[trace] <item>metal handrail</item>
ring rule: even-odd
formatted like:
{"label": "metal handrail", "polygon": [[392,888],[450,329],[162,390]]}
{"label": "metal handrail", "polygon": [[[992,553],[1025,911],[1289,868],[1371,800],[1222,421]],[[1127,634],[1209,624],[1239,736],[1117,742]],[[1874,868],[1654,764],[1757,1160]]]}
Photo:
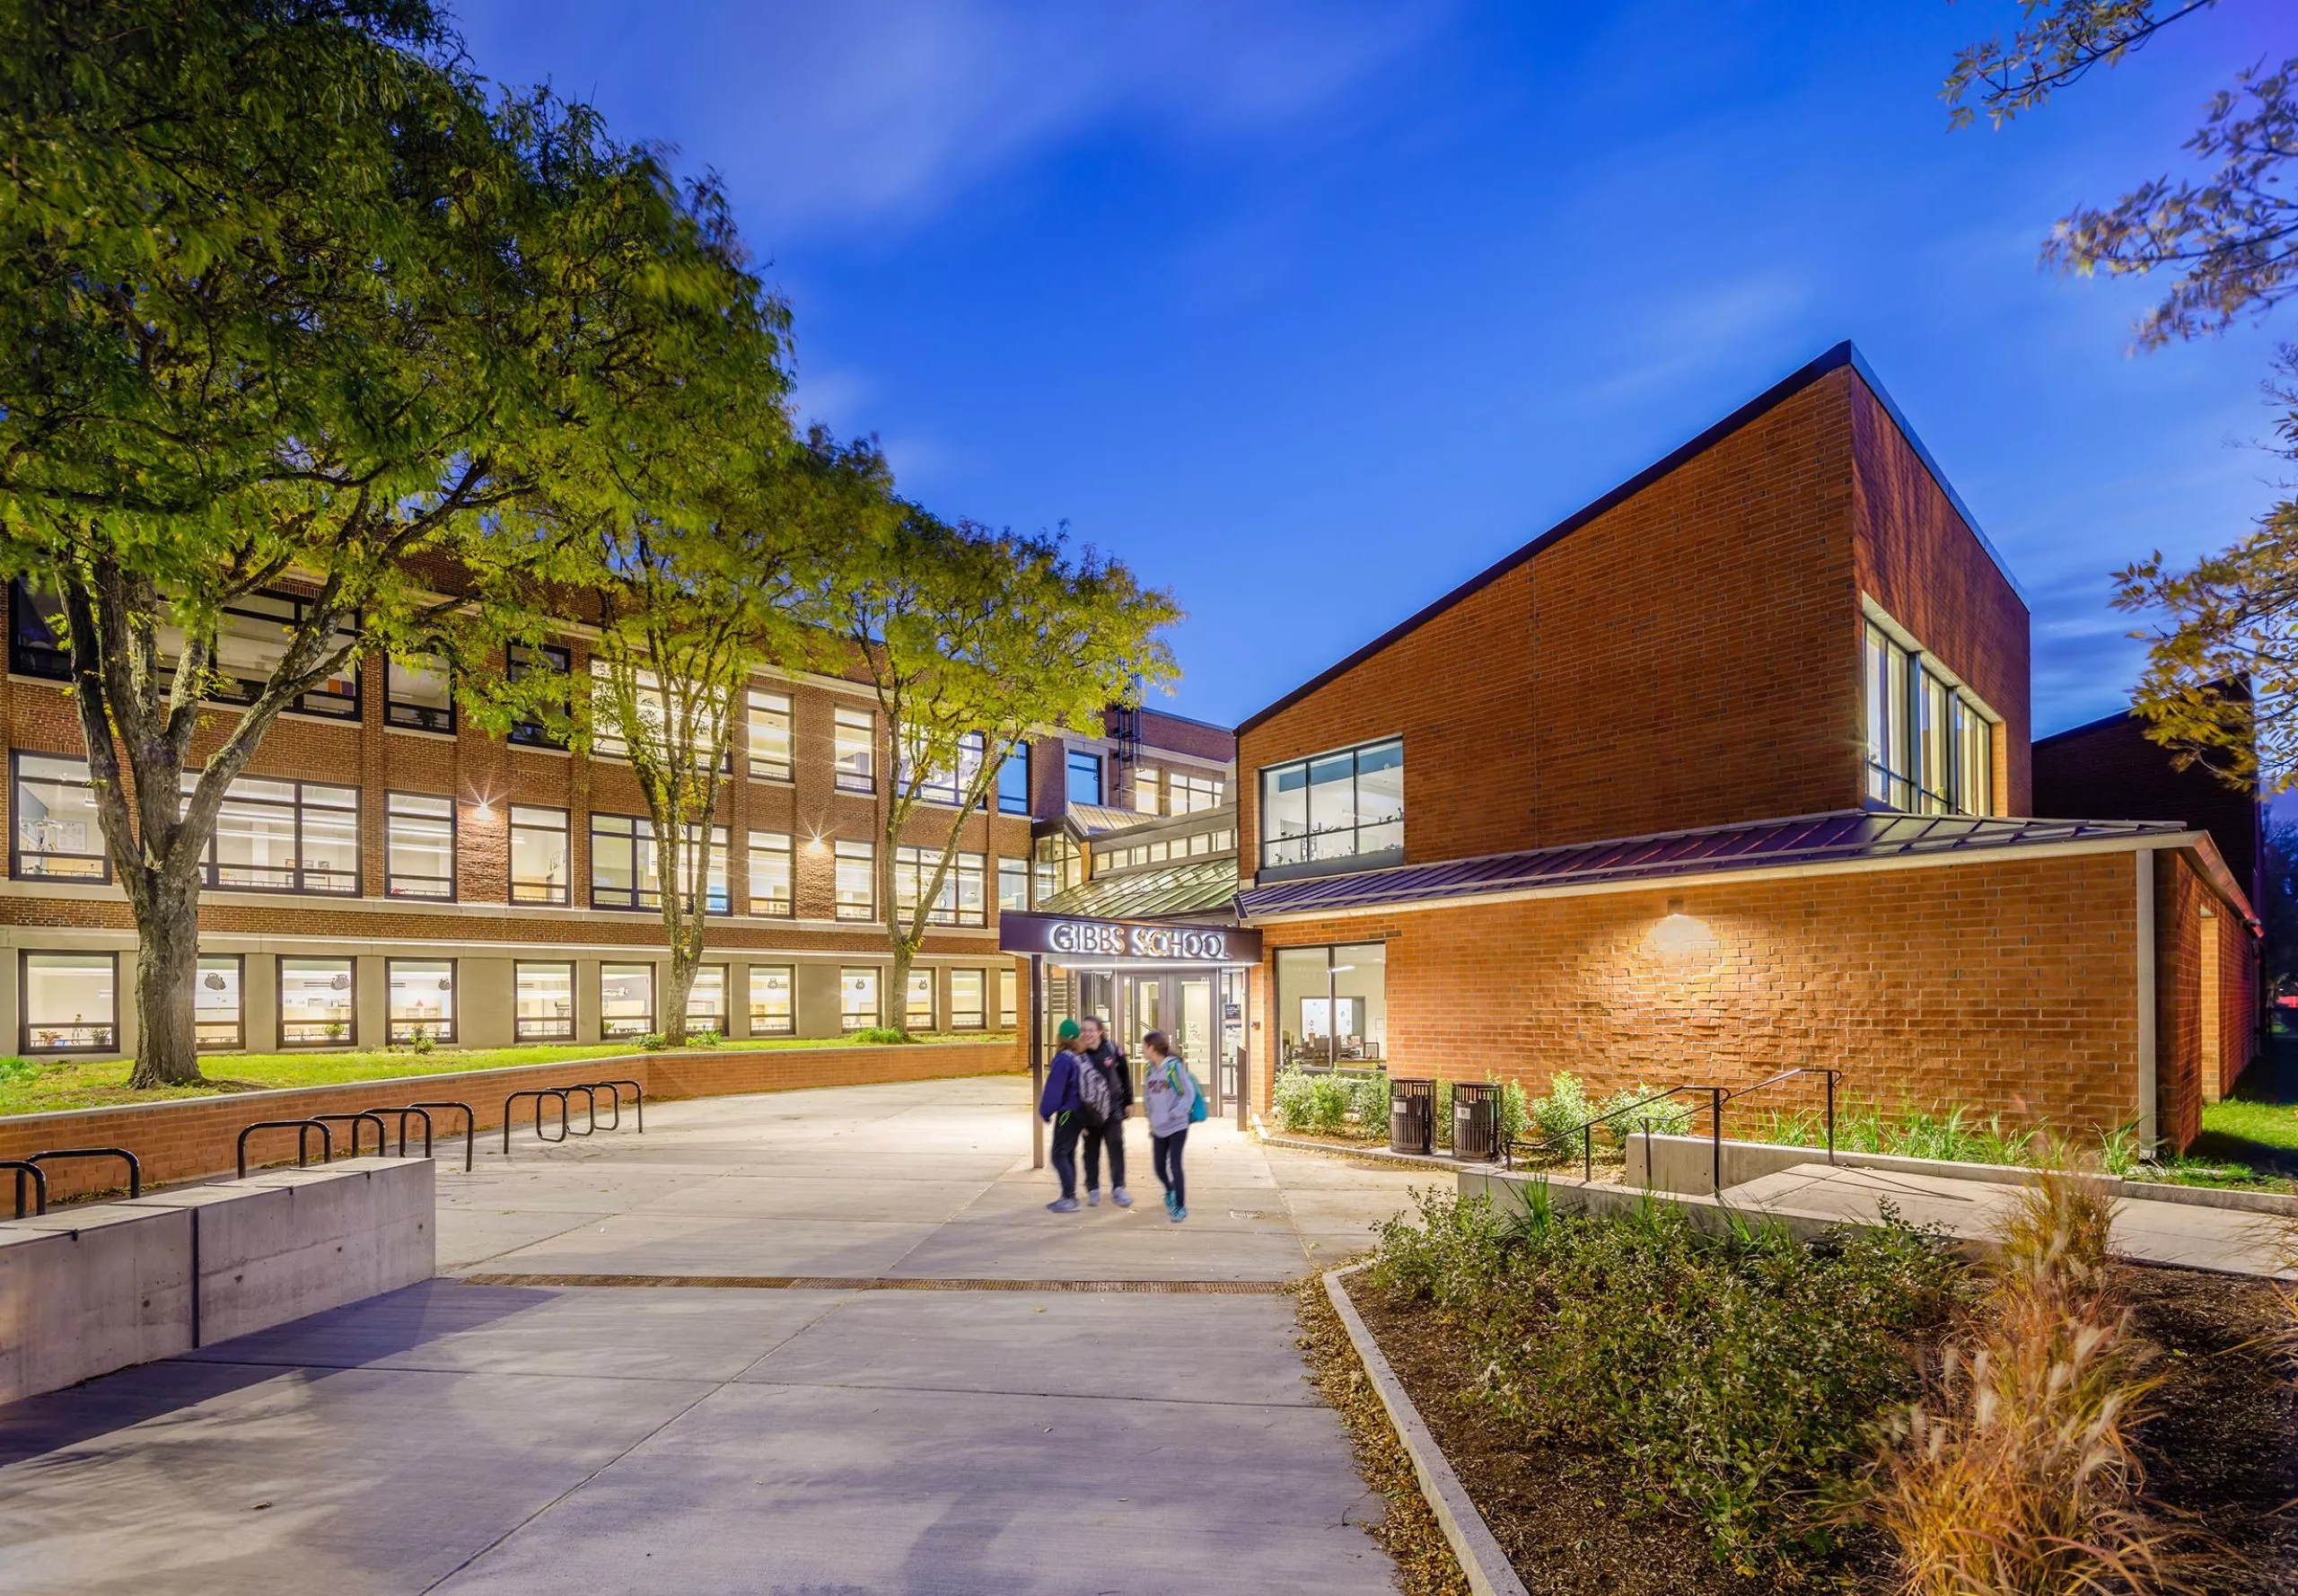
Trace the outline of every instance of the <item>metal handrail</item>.
{"label": "metal handrail", "polygon": [[410,1110],[444,1109],[458,1109],[464,1115],[466,1144],[466,1173],[472,1171],[475,1139],[475,1113],[468,1103],[457,1101],[426,1101],[410,1105]]}
{"label": "metal handrail", "polygon": [[617,1124],[619,1120],[620,1087],[628,1086],[633,1093],[636,1113],[636,1129],[640,1134],[644,1135],[644,1112],[645,1092],[643,1087],[634,1080],[604,1081],[593,1083],[594,1087],[609,1089],[613,1092],[617,1114]]}
{"label": "metal handrail", "polygon": [[[1725,1088],[1695,1085],[1680,1085],[1670,1088],[1597,1116],[1579,1125],[1533,1141],[1514,1140],[1504,1143],[1504,1161],[1512,1168],[1518,1146],[1539,1150],[1578,1136],[1583,1144],[1583,1179],[1592,1180],[1592,1131],[1596,1126],[1605,1124],[1652,1104],[1682,1094],[1705,1094],[1709,1097],[1712,1114],[1719,1119]],[[1715,1171],[1720,1182],[1720,1142],[1715,1152]]]}
{"label": "metal handrail", "polygon": [[36,1163],[19,1160],[0,1160],[0,1169],[13,1171],[14,1179],[15,1217],[20,1219],[25,1216],[24,1190],[27,1176],[31,1180],[34,1193],[35,1206],[32,1211],[35,1216],[46,1215],[48,1209],[47,1179],[45,1172]]}
{"label": "metal handrail", "polygon": [[331,1157],[331,1134],[327,1125],[317,1118],[263,1120],[250,1123],[239,1135],[236,1149],[238,1176],[243,1179],[247,1173],[246,1146],[249,1136],[258,1130],[272,1128],[294,1128],[298,1130],[297,1168],[306,1167],[308,1161],[308,1137],[311,1131],[317,1130],[320,1138],[320,1162],[325,1164]]}
{"label": "metal handrail", "polygon": [[1825,1145],[1828,1162],[1832,1165],[1837,1162],[1835,1146],[1837,1083],[1846,1072],[1825,1066],[1804,1065],[1793,1067],[1758,1083],[1732,1091],[1719,1101],[1711,1136],[1720,1147],[1722,1114],[1722,1104],[1765,1089],[1796,1076],[1808,1074],[1820,1074],[1825,1077],[1826,1097],[1825,1121]]}
{"label": "metal handrail", "polygon": [[359,1157],[359,1129],[363,1121],[374,1125],[377,1140],[375,1157],[385,1156],[387,1129],[380,1114],[373,1109],[350,1112],[315,1114],[308,1118],[322,1124],[346,1121],[351,1124],[350,1157]]}
{"label": "metal handrail", "polygon": [[31,1154],[25,1162],[39,1164],[45,1161],[93,1158],[116,1158],[125,1162],[128,1171],[128,1196],[132,1199],[141,1197],[141,1162],[133,1152],[120,1147],[91,1147],[48,1150]]}
{"label": "metal handrail", "polygon": [[[531,1098],[535,1101],[534,1127],[537,1140],[548,1143],[564,1142],[567,1137],[569,1111],[566,1092],[562,1089],[546,1088],[513,1092],[506,1098],[502,1118],[503,1153],[506,1157],[510,1151],[513,1107],[521,1099]],[[556,1098],[561,1109],[560,1134],[556,1138],[543,1136],[542,1101],[547,1098]]]}

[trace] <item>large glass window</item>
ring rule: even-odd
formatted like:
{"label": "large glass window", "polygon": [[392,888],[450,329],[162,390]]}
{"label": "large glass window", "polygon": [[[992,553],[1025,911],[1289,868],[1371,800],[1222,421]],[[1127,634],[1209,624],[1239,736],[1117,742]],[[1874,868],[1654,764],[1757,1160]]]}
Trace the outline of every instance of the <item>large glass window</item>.
{"label": "large glass window", "polygon": [[1040,905],[1059,892],[1078,885],[1083,881],[1083,854],[1075,841],[1065,833],[1057,833],[1038,838],[1034,849],[1036,899]]}
{"label": "large glass window", "polygon": [[571,1040],[576,1037],[574,988],[574,966],[570,962],[548,961],[542,962],[518,961],[514,967],[514,1036],[520,1041]]}
{"label": "large glass window", "polygon": [[[311,608],[310,601],[285,594],[258,593],[241,597],[224,608],[218,630],[214,672],[206,695],[214,702],[252,703],[268,683]],[[10,669],[17,673],[53,680],[69,680],[71,656],[63,644],[66,610],[60,597],[20,579],[11,583]],[[357,649],[354,646],[331,674],[289,706],[297,712],[355,721],[359,715]],[[163,663],[170,664],[181,652],[180,629],[162,624],[158,644]],[[338,622],[332,636],[337,643],[350,644],[356,635],[350,624]]]}
{"label": "large glass window", "polygon": [[1224,797],[1224,784],[1220,778],[1172,771],[1168,776],[1171,813],[1181,815],[1218,808]]}
{"label": "large glass window", "polygon": [[1906,647],[1881,627],[1870,620],[1865,626],[1862,649],[1867,745],[1865,793],[1871,806],[1909,813],[1987,815],[1995,812],[1993,724],[1967,690],[1951,681],[1921,652]]}
{"label": "large glass window", "polygon": [[[508,649],[506,659],[508,680],[515,684],[537,683],[536,693],[551,707],[562,713],[566,709],[566,695],[571,673],[571,653],[566,647],[548,645],[534,645],[513,644]],[[534,747],[564,748],[565,739],[552,732],[539,715],[513,723],[506,737],[511,743]]]}
{"label": "large glass window", "polygon": [[282,958],[279,962],[280,1039],[283,1047],[354,1046],[356,1040],[355,962],[351,959],[311,959]]}
{"label": "large glass window", "polygon": [[979,969],[954,969],[950,972],[951,1025],[952,1029],[982,1029],[987,1023],[986,1009],[985,972]]}
{"label": "large glass window", "polygon": [[1372,862],[1401,857],[1403,844],[1403,757],[1400,739],[1391,739],[1261,770],[1261,868],[1271,868],[1337,859],[1363,858]]}
{"label": "large glass window", "polygon": [[389,1037],[392,1043],[408,1043],[424,1036],[434,1041],[452,1042],[456,1037],[456,965],[453,960],[387,960]]}
{"label": "large glass window", "polygon": [[[732,750],[715,697],[706,699],[698,688],[688,687],[675,707],[670,703],[654,672],[637,671],[634,689],[638,734],[668,757],[668,745],[674,725],[674,711],[692,715],[693,764],[698,771],[715,766],[731,774]],[[594,658],[592,662],[592,752],[602,758],[627,759],[632,728],[621,724],[621,707],[608,662]]]}
{"label": "large glass window", "polygon": [[750,1028],[752,1035],[786,1035],[794,1033],[794,969],[790,966],[752,965],[749,973]]}
{"label": "large glass window", "polygon": [[510,811],[510,899],[514,903],[567,905],[571,900],[570,843],[569,817],[566,810],[513,804]]}
{"label": "large glass window", "polygon": [[387,844],[387,896],[452,899],[455,895],[455,812],[452,798],[390,792],[386,797]]}
{"label": "large glass window", "polygon": [[873,844],[867,841],[838,840],[835,844],[835,913],[836,918],[866,920],[875,918]]}
{"label": "large glass window", "polygon": [[879,979],[881,972],[876,968],[849,967],[840,969],[840,1011],[842,1029],[848,1031],[872,1028],[880,1024]]}
{"label": "large glass window", "polygon": [[749,913],[752,915],[787,917],[794,914],[793,840],[788,833],[752,831],[748,836]]}
{"label": "large glass window", "polygon": [[446,660],[435,655],[423,655],[406,661],[392,659],[388,662],[385,718],[389,724],[440,732],[452,732],[456,726],[450,670]]}
{"label": "large glass window", "polygon": [[997,861],[997,892],[999,911],[1024,911],[1028,908],[1029,865],[1025,859],[1002,856]]}
{"label": "large glass window", "polygon": [[654,966],[650,963],[605,963],[601,966],[601,1036],[609,1039],[644,1036],[654,1030]]}
{"label": "large glass window", "polygon": [[70,652],[63,641],[66,630],[65,604],[60,595],[19,578],[10,583],[11,633],[10,670],[13,673],[56,680],[70,680],[71,669]]}
{"label": "large glass window", "polygon": [[21,1053],[108,1052],[118,1048],[118,958],[111,952],[24,952],[21,958]]}
{"label": "large glass window", "polygon": [[793,778],[792,736],[792,702],[788,695],[750,690],[747,699],[748,771],[752,777],[785,781]]}
{"label": "large glass window", "polygon": [[[978,732],[960,737],[954,766],[929,767],[918,779],[918,796],[924,801],[956,807],[978,777],[986,753],[986,739]],[[914,765],[913,751],[906,749],[902,781],[907,782]]]}
{"label": "large glass window", "polygon": [[1385,944],[1375,943],[1278,950],[1275,958],[1281,1064],[1288,1068],[1385,1061]]}
{"label": "large glass window", "polygon": [[907,1027],[915,1030],[930,1030],[934,1027],[935,999],[935,977],[931,969],[912,969],[908,978],[905,1010]]}
{"label": "large glass window", "polygon": [[1132,807],[1138,812],[1153,815],[1162,813],[1162,774],[1157,767],[1144,764],[1136,767],[1132,774]]}
{"label": "large glass window", "polygon": [[1027,816],[1031,811],[1030,791],[1030,759],[1027,744],[1015,747],[1000,766],[997,782],[997,805],[1001,813]]}
{"label": "large glass window", "polygon": [[1083,750],[1068,750],[1066,757],[1066,797],[1068,802],[1100,805],[1103,801],[1103,761],[1099,754]]}
{"label": "large glass window", "polygon": [[[204,868],[206,886],[223,890],[256,890],[355,896],[359,892],[358,790],[349,787],[244,777],[232,783],[222,802]],[[198,779],[189,771],[181,777],[187,794]]]}
{"label": "large glass window", "polygon": [[689,1031],[710,1030],[724,1036],[729,1030],[728,966],[707,964],[697,968],[688,997],[686,1017]]}
{"label": "large glass window", "polygon": [[[659,853],[653,823],[645,818],[603,814],[592,815],[592,902],[595,908],[657,909],[661,907]],[[726,875],[727,827],[714,827],[705,873],[704,911],[713,914],[731,913],[731,899]],[[680,859],[689,899],[693,875],[702,855],[698,829],[690,827]]]}
{"label": "large glass window", "polygon": [[21,752],[14,756],[13,850],[10,873],[16,877],[102,881],[110,879],[110,863],[101,835],[88,765],[84,760]]}
{"label": "large glass window", "polygon": [[[961,852],[955,855],[926,917],[929,925],[985,925],[987,922],[985,894],[986,855]],[[904,912],[915,908],[941,857],[936,850],[906,846],[897,849],[895,863],[896,902]]]}
{"label": "large glass window", "polygon": [[874,768],[875,717],[872,710],[838,707],[834,712],[835,785],[839,790],[869,794],[875,791]]}
{"label": "large glass window", "polygon": [[194,991],[196,1046],[205,1049],[236,1049],[245,1047],[244,1010],[244,958],[237,955],[200,956]]}

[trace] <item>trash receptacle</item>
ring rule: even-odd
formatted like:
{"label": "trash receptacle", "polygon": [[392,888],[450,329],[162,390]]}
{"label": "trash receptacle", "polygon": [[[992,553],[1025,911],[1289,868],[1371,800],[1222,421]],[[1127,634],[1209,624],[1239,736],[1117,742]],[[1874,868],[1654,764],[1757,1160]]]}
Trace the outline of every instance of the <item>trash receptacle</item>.
{"label": "trash receptacle", "polygon": [[1453,1156],[1460,1161],[1491,1162],[1499,1156],[1499,1112],[1502,1087],[1496,1083],[1457,1083],[1452,1087]]}
{"label": "trash receptacle", "polygon": [[1433,1143],[1434,1080],[1390,1078],[1390,1148],[1393,1152],[1425,1154],[1431,1153]]}

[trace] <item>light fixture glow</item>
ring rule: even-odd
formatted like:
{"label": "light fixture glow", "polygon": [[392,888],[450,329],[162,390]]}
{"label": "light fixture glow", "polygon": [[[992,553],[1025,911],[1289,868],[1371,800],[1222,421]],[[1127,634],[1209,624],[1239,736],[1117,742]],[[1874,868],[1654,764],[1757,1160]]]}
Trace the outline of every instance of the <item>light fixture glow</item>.
{"label": "light fixture glow", "polygon": [[1680,955],[1698,952],[1709,946],[1714,938],[1706,923],[1674,909],[1665,916],[1650,933],[1653,947],[1662,954]]}

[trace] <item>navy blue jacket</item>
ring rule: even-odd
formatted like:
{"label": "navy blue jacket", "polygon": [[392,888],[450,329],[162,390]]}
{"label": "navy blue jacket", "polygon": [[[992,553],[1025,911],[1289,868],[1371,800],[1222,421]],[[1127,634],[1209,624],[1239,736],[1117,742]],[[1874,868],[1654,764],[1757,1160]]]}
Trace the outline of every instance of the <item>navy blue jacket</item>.
{"label": "navy blue jacket", "polygon": [[1059,1114],[1075,1111],[1080,1106],[1077,1081],[1078,1056],[1066,1048],[1055,1054],[1048,1073],[1038,1109],[1041,1118],[1050,1120]]}

